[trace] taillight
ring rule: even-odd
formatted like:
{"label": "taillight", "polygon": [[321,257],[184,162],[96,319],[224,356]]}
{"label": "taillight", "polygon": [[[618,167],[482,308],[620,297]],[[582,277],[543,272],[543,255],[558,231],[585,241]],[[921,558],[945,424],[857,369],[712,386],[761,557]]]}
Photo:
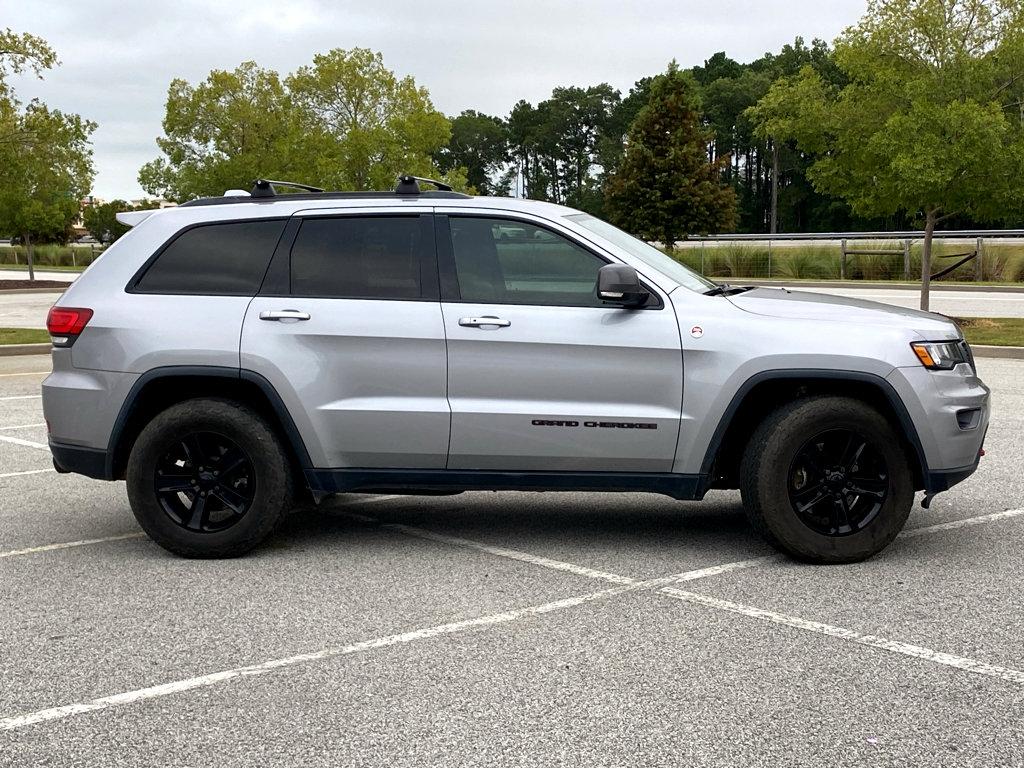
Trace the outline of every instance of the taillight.
{"label": "taillight", "polygon": [[86,308],[74,308],[53,306],[49,311],[47,318],[47,329],[51,337],[53,347],[70,347],[85,327],[93,315],[93,310]]}

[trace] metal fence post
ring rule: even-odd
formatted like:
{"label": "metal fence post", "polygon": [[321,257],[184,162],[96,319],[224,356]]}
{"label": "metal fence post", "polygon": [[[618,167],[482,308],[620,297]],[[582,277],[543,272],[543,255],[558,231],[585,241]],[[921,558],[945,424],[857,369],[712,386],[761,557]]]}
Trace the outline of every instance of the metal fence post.
{"label": "metal fence post", "polygon": [[983,238],[978,236],[976,244],[977,261],[976,266],[976,281],[984,281],[983,246]]}
{"label": "metal fence post", "polygon": [[705,242],[702,237],[700,248],[700,260],[701,270],[700,268],[701,275],[706,275],[705,264]]}
{"label": "metal fence post", "polygon": [[844,238],[841,242],[840,273],[840,281],[845,279],[846,254],[847,246],[847,240]]}
{"label": "metal fence post", "polygon": [[910,240],[906,238],[903,242],[903,275],[905,280],[909,280],[911,271],[910,250]]}
{"label": "metal fence post", "polygon": [[772,273],[772,241],[770,238],[768,241],[768,253],[767,272],[767,276],[770,280]]}

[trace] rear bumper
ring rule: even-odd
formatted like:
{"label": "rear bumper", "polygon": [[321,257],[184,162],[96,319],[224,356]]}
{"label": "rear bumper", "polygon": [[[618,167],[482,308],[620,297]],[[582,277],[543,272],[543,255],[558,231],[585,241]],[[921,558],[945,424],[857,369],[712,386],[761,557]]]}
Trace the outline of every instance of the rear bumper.
{"label": "rear bumper", "polygon": [[51,442],[49,444],[55,469],[61,473],[76,473],[92,478],[103,480],[112,480],[108,467],[107,459],[108,451],[101,449],[96,449]]}

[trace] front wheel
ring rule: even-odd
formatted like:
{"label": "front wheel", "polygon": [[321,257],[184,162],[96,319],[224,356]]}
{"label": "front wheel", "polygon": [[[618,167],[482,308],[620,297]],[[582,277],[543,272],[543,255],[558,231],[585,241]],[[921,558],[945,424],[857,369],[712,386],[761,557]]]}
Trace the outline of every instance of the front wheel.
{"label": "front wheel", "polygon": [[912,473],[901,441],[887,420],[877,410],[856,399],[834,396],[804,398],[784,406],[767,417],[755,431],[744,454],[741,467],[741,495],[750,522],[771,544],[801,560],[817,563],[845,563],[865,560],[885,548],[900,532],[909,516],[914,496]]}
{"label": "front wheel", "polygon": [[218,399],[195,399],[172,406],[155,417],[140,434],[132,450],[127,469],[127,490],[133,513],[145,532],[165,549],[184,557],[209,558],[240,556],[249,551],[270,535],[294,504],[294,485],[291,468],[286,452],[274,431],[259,414],[240,404]]}

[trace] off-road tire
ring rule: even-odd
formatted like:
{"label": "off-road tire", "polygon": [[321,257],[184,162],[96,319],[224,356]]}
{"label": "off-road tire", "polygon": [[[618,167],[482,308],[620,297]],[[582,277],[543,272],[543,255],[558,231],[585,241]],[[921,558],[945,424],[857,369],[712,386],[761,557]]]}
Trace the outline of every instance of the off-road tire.
{"label": "off-road tire", "polygon": [[[858,562],[875,555],[892,542],[902,529],[910,513],[914,498],[913,477],[904,444],[887,419],[870,405],[852,398],[836,396],[812,396],[786,404],[767,416],[755,430],[743,454],[740,470],[740,491],[747,516],[754,529],[777,548],[802,561],[826,564]],[[836,429],[855,430],[879,450],[887,464],[889,481],[888,494],[878,514],[862,530],[843,536],[829,536],[815,531],[800,519],[790,500],[789,477],[794,459],[802,446],[822,432]]]}
{"label": "off-road tire", "polygon": [[[142,430],[133,447],[128,462],[126,476],[129,501],[136,519],[150,538],[172,553],[189,558],[226,558],[240,556],[252,550],[270,535],[294,506],[295,494],[294,474],[287,451],[276,433],[260,415],[244,405],[229,400],[212,398],[183,401],[161,412]],[[225,530],[212,532],[191,531],[172,520],[161,506],[154,485],[157,463],[170,447],[189,433],[202,431],[220,434],[232,441],[247,454],[255,472],[256,486],[251,505],[238,522]]]}

